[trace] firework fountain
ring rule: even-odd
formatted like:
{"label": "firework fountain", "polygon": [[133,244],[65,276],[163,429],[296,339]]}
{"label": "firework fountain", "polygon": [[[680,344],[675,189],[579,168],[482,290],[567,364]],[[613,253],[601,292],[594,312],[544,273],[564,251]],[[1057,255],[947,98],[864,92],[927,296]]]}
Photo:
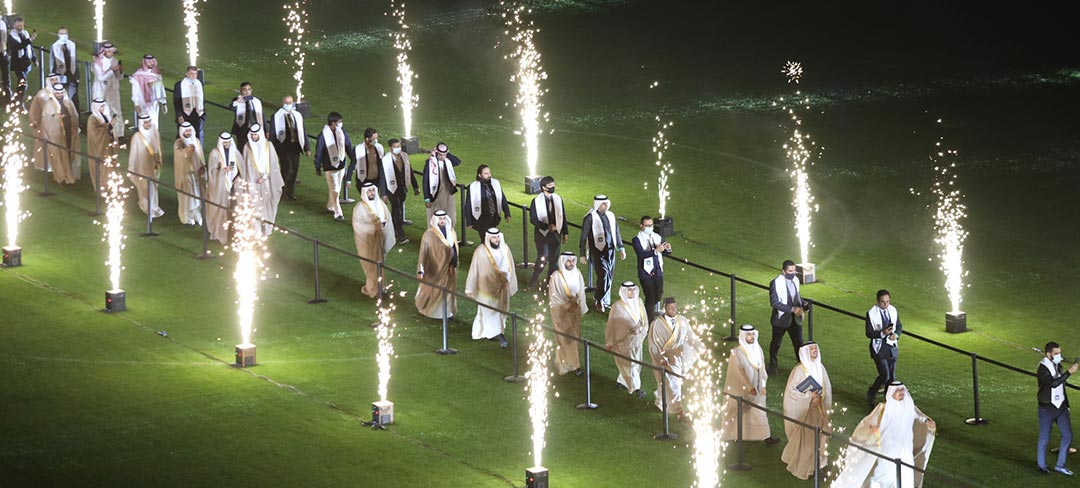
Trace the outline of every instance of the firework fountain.
{"label": "firework fountain", "polygon": [[[198,22],[199,12],[197,6],[200,0],[182,0],[184,13],[184,25],[187,27],[186,40],[190,66],[198,66],[197,61],[199,52],[198,49]],[[198,78],[204,82],[204,70],[198,69]]]}
{"label": "firework fountain", "polygon": [[[817,146],[802,128],[802,120],[796,112],[799,104],[808,109],[808,100],[802,97],[801,92],[797,91],[790,105],[782,107],[789,115],[794,127],[788,141],[784,145],[794,186],[792,190],[794,196],[792,204],[795,212],[795,229],[800,248],[801,261],[797,266],[797,272],[803,284],[816,282],[816,272],[814,264],[809,260],[809,251],[813,244],[811,240],[811,230],[812,216],[818,209],[810,187],[808,173],[809,167],[813,165],[813,155],[810,147]],[[803,73],[803,67],[798,63],[789,61],[784,67],[782,71],[787,77],[789,83],[798,83]]]}
{"label": "firework fountain", "polygon": [[238,296],[237,300],[242,342],[236,346],[236,365],[243,367],[254,366],[256,362],[256,347],[251,341],[255,303],[257,299],[257,285],[265,270],[264,259],[267,255],[266,248],[266,236],[263,232],[262,216],[258,209],[258,200],[256,195],[250,191],[248,182],[237,179],[235,212],[232,224],[233,229],[232,248],[237,253],[237,261],[234,276]]}
{"label": "firework fountain", "polygon": [[528,173],[525,179],[525,189],[527,194],[540,194],[540,176],[537,169],[539,139],[542,118],[545,123],[548,119],[548,113],[542,113],[541,97],[547,91],[540,85],[548,77],[541,64],[541,56],[534,43],[534,37],[539,31],[532,22],[525,17],[533,12],[521,1],[501,1],[502,15],[506,29],[505,33],[514,43],[513,51],[505,57],[516,61],[516,70],[509,80],[517,85],[517,93],[514,105],[518,110],[521,117],[521,128],[516,133],[523,135]]}
{"label": "firework fountain", "polygon": [[528,362],[529,368],[526,374],[526,390],[529,403],[529,414],[533,430],[532,437],[533,467],[526,469],[526,488],[548,488],[548,469],[542,466],[542,451],[545,443],[548,409],[548,392],[551,386],[550,378],[551,374],[548,367],[553,349],[552,343],[544,334],[545,316],[539,312],[529,322],[529,330],[534,339],[528,349]]}
{"label": "firework fountain", "polygon": [[412,135],[413,112],[419,100],[419,96],[414,93],[413,82],[418,76],[412,69],[408,56],[412,48],[408,35],[409,26],[406,22],[406,6],[404,1],[391,0],[391,14],[396,20],[398,27],[393,33],[394,47],[397,51],[397,80],[401,88],[401,92],[398,101],[402,111],[404,135],[402,142],[403,149],[410,154],[420,153],[418,138]]}
{"label": "firework fountain", "polygon": [[684,395],[686,411],[690,418],[694,434],[693,447],[693,464],[695,472],[694,488],[715,488],[720,486],[720,462],[723,456],[724,445],[722,441],[721,430],[716,427],[722,423],[722,402],[721,397],[722,385],[718,383],[721,373],[721,366],[717,356],[712,352],[718,349],[718,345],[713,338],[713,326],[708,320],[708,315],[719,310],[722,300],[710,297],[708,292],[704,286],[699,285],[695,293],[699,302],[687,308],[687,312],[696,308],[702,319],[691,318],[691,328],[705,346],[698,357],[697,361],[686,371],[686,380],[684,384]]}
{"label": "firework fountain", "polygon": [[121,255],[126,237],[123,230],[124,204],[130,189],[124,184],[126,180],[118,164],[118,157],[114,148],[117,143],[113,142],[108,155],[102,162],[103,168],[107,173],[104,185],[100,190],[106,203],[106,220],[103,224],[105,230],[103,241],[107,243],[108,249],[108,258],[104,264],[108,267],[111,287],[106,293],[106,310],[112,312],[126,311],[126,292],[120,288],[120,276],[122,269]]}
{"label": "firework fountain", "polygon": [[[25,112],[21,104],[13,100],[7,107],[6,113],[7,117],[3,125],[3,151],[2,155],[3,173],[3,204],[5,211],[6,244],[2,248],[4,267],[14,267],[22,265],[22,248],[17,244],[19,225],[30,213],[21,209],[20,193],[28,188],[22,181],[22,169],[27,166],[26,148],[21,139],[21,131],[20,122]],[[10,13],[10,1],[7,5]]]}
{"label": "firework fountain", "polygon": [[302,92],[304,81],[304,71],[306,64],[306,42],[304,38],[307,32],[308,18],[307,8],[308,0],[294,0],[283,5],[283,9],[287,12],[283,20],[290,34],[283,39],[290,48],[289,53],[290,58],[285,61],[295,68],[293,77],[296,82],[295,99],[297,110],[306,117],[310,116],[310,110],[307,100],[303,97]]}
{"label": "firework fountain", "polygon": [[[391,366],[390,362],[395,353],[392,341],[396,324],[391,317],[396,307],[389,299],[380,296],[377,304],[378,310],[378,321],[375,325],[377,329],[378,352],[376,358],[378,369],[378,392],[380,400],[372,403],[372,420],[363,424],[384,430],[386,425],[392,424],[394,420],[394,403],[387,400],[388,396],[388,385],[391,375]],[[386,286],[386,297],[392,296],[389,292],[391,286]]]}
{"label": "firework fountain", "polygon": [[[103,32],[103,24],[105,0],[91,0],[94,6],[94,17],[96,33],[95,44],[100,43],[104,41]],[[96,45],[95,47],[95,53],[96,51]]]}
{"label": "firework fountain", "polygon": [[[663,237],[674,235],[673,219],[666,214],[666,208],[670,195],[668,181],[673,172],[672,163],[663,158],[670,145],[666,132],[674,123],[670,121],[663,121],[658,114],[655,118],[658,129],[652,140],[653,144],[652,150],[655,155],[655,164],[659,169],[657,192],[659,204],[658,211],[659,217],[653,221],[657,232]],[[650,90],[659,86],[659,82],[654,82],[649,86]]]}
{"label": "firework fountain", "polygon": [[964,229],[962,222],[966,217],[966,206],[963,202],[963,195],[956,185],[957,177],[955,162],[951,162],[958,154],[956,150],[943,148],[943,141],[939,139],[936,145],[937,150],[930,158],[934,165],[935,175],[931,190],[935,199],[934,218],[935,242],[939,247],[939,267],[945,277],[945,286],[952,309],[946,313],[946,331],[954,333],[966,332],[966,313],[960,310],[964,280],[966,273],[963,268],[963,251],[967,233]]}

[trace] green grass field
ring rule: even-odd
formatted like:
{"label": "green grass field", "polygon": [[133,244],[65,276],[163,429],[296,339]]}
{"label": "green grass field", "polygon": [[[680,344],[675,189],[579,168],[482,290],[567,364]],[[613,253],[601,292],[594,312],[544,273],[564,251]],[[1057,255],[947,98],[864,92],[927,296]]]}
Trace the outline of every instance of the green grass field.
{"label": "green grass field", "polygon": [[[256,317],[259,366],[246,370],[230,367],[237,336],[231,254],[200,262],[201,232],[178,224],[174,194],[164,191],[156,238],[138,237],[146,224],[134,201],[129,201],[123,277],[130,311],[112,316],[100,311],[108,281],[89,179],[40,199],[41,174],[27,171],[32,187],[21,199],[33,215],[21,227],[25,267],[0,270],[0,382],[0,471],[12,486],[75,484],[92,486],[249,484],[275,486],[522,486],[522,472],[531,462],[527,405],[521,385],[502,381],[512,368],[510,353],[486,341],[469,340],[474,307],[463,302],[448,334],[455,357],[432,354],[441,344],[440,323],[415,314],[411,282],[393,278],[398,328],[390,391],[398,422],[384,433],[359,426],[376,394],[374,303],[360,294],[361,268],[353,259],[322,250],[320,276],[325,304],[309,306],[314,280],[310,242],[277,232],[272,238],[269,280],[262,282]],[[1077,287],[1068,280],[1080,264],[1070,245],[1080,234],[1069,219],[1076,209],[1076,122],[1061,114],[1077,103],[1062,96],[1076,90],[1076,72],[1021,68],[1009,73],[942,74],[940,78],[881,81],[875,72],[825,90],[805,126],[827,150],[811,172],[818,203],[811,256],[822,282],[804,288],[807,297],[862,314],[878,288],[890,288],[907,330],[1031,371],[1040,358],[1030,349],[1058,339],[1071,357],[1077,335],[1066,319]],[[546,59],[552,132],[543,138],[541,171],[555,175],[573,220],[579,220],[595,192],[611,196],[614,212],[631,220],[656,211],[651,112],[673,118],[673,195],[668,212],[676,218],[675,255],[763,283],[796,251],[782,148],[784,118],[766,103],[791,92],[776,72],[785,59],[731,65],[770,85],[740,85],[726,69],[695,68],[694,53],[672,51],[678,40],[627,39],[625,45],[594,41],[651,26],[657,2],[538,2],[539,43]],[[416,130],[425,146],[444,139],[466,162],[457,172],[464,182],[480,162],[491,164],[512,201],[526,203],[519,181],[526,172],[515,127],[507,65],[493,45],[500,28],[480,7],[410,2],[419,107]],[[926,486],[1049,486],[1063,479],[1035,475],[1035,379],[980,363],[982,414],[992,422],[979,428],[963,425],[972,414],[970,358],[910,339],[903,340],[898,375],[940,427]],[[650,401],[635,401],[614,387],[615,368],[609,357],[593,355],[593,398],[600,410],[576,411],[585,396],[583,378],[556,378],[544,459],[556,486],[686,486],[692,483],[688,428],[675,424],[676,442],[653,441],[662,419]],[[315,114],[341,111],[354,138],[367,126],[379,127],[384,144],[400,128],[384,5],[361,1],[356,10],[377,18],[359,26],[318,0],[312,6],[312,28],[323,35],[305,84]],[[284,51],[278,6],[237,21],[241,1],[204,4],[201,51],[209,99],[226,102],[243,79],[268,103],[291,90],[289,69],[273,55]],[[962,151],[959,169],[969,208],[965,308],[973,332],[953,336],[942,330],[947,301],[934,255],[928,203],[908,191],[929,189],[927,154],[941,135]],[[841,408],[833,423],[850,430],[864,414],[863,394],[874,375],[859,321],[818,309],[814,329]],[[186,64],[178,6],[114,0],[107,4],[106,37],[118,44],[129,67],[145,50],[176,72]],[[326,187],[303,159],[297,201],[282,203],[278,223],[342,249],[352,249],[351,228],[322,213]],[[66,23],[77,41],[91,38],[88,2],[41,0],[16,6],[41,33]],[[785,472],[778,448],[750,445],[746,455],[754,470],[724,474],[726,486],[804,486]],[[703,286],[713,299],[727,299],[728,280],[669,262],[666,289],[684,299]],[[738,322],[757,324],[767,340],[767,294],[740,284],[737,291]],[[406,230],[413,242],[393,249],[388,265],[413,270],[421,227]],[[208,107],[207,142],[227,127],[227,113]],[[794,357],[785,345],[780,374],[770,380],[770,392],[780,391]],[[584,336],[601,341],[605,317],[589,312]],[[520,260],[520,212],[504,231]],[[525,316],[536,308],[532,293],[519,293],[512,306]],[[708,316],[726,336],[727,304]],[[644,88],[655,77],[673,89],[653,95]],[[617,267],[616,282],[633,277],[630,259]],[[420,224],[424,210],[414,197],[406,213]],[[171,154],[165,154],[164,180],[171,181]],[[781,397],[771,392],[768,406],[781,409]],[[645,390],[655,388],[651,374],[643,375]],[[810,76],[801,88],[815,94]]]}

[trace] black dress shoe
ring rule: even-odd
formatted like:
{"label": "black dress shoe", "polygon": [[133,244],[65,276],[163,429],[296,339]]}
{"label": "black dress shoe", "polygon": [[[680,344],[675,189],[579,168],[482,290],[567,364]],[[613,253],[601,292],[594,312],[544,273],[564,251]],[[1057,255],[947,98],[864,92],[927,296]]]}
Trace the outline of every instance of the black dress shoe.
{"label": "black dress shoe", "polygon": [[770,363],[767,367],[767,374],[771,376],[773,376],[777,374],[778,368],[776,364],[774,363]]}
{"label": "black dress shoe", "polygon": [[764,442],[765,446],[770,447],[774,446],[780,443],[781,442],[779,438],[773,437],[769,437],[764,440]]}
{"label": "black dress shoe", "polygon": [[1049,469],[1045,467],[1041,467],[1037,468],[1039,473],[1046,475],[1049,475],[1050,473]]}
{"label": "black dress shoe", "polygon": [[645,398],[646,394],[644,391],[639,389],[639,390],[636,391],[636,398],[640,400]]}
{"label": "black dress shoe", "polygon": [[580,369],[582,368],[578,368],[574,370],[574,374],[579,377],[584,375],[584,370]]}
{"label": "black dress shoe", "polygon": [[627,386],[624,385],[620,383],[616,382],[616,387],[622,390],[628,390]]}
{"label": "black dress shoe", "polygon": [[336,219],[334,220],[340,222],[344,221],[344,217],[342,216],[337,216],[333,219]]}

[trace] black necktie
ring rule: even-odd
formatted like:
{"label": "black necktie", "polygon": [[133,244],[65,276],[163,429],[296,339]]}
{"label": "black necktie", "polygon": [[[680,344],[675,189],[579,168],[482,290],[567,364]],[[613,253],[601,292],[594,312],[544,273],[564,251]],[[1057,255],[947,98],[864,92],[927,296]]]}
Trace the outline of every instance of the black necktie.
{"label": "black necktie", "polygon": [[890,322],[890,317],[886,309],[881,311],[882,323],[882,329],[886,328],[890,325],[891,321]]}
{"label": "black necktie", "polygon": [[555,209],[552,196],[548,196],[546,199],[547,204],[548,224],[555,224],[556,222]]}
{"label": "black necktie", "polygon": [[251,100],[246,100],[245,103],[246,107],[245,116],[245,126],[251,126],[252,117],[254,114],[254,106]]}

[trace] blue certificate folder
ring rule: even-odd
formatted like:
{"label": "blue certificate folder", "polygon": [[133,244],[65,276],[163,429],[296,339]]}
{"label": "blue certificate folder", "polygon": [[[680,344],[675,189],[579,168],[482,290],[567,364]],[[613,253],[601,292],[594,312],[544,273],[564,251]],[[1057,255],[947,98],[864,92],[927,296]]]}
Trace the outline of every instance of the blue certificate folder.
{"label": "blue certificate folder", "polygon": [[821,392],[823,388],[812,376],[807,376],[802,382],[798,384],[796,388],[800,393],[804,393],[808,391]]}

